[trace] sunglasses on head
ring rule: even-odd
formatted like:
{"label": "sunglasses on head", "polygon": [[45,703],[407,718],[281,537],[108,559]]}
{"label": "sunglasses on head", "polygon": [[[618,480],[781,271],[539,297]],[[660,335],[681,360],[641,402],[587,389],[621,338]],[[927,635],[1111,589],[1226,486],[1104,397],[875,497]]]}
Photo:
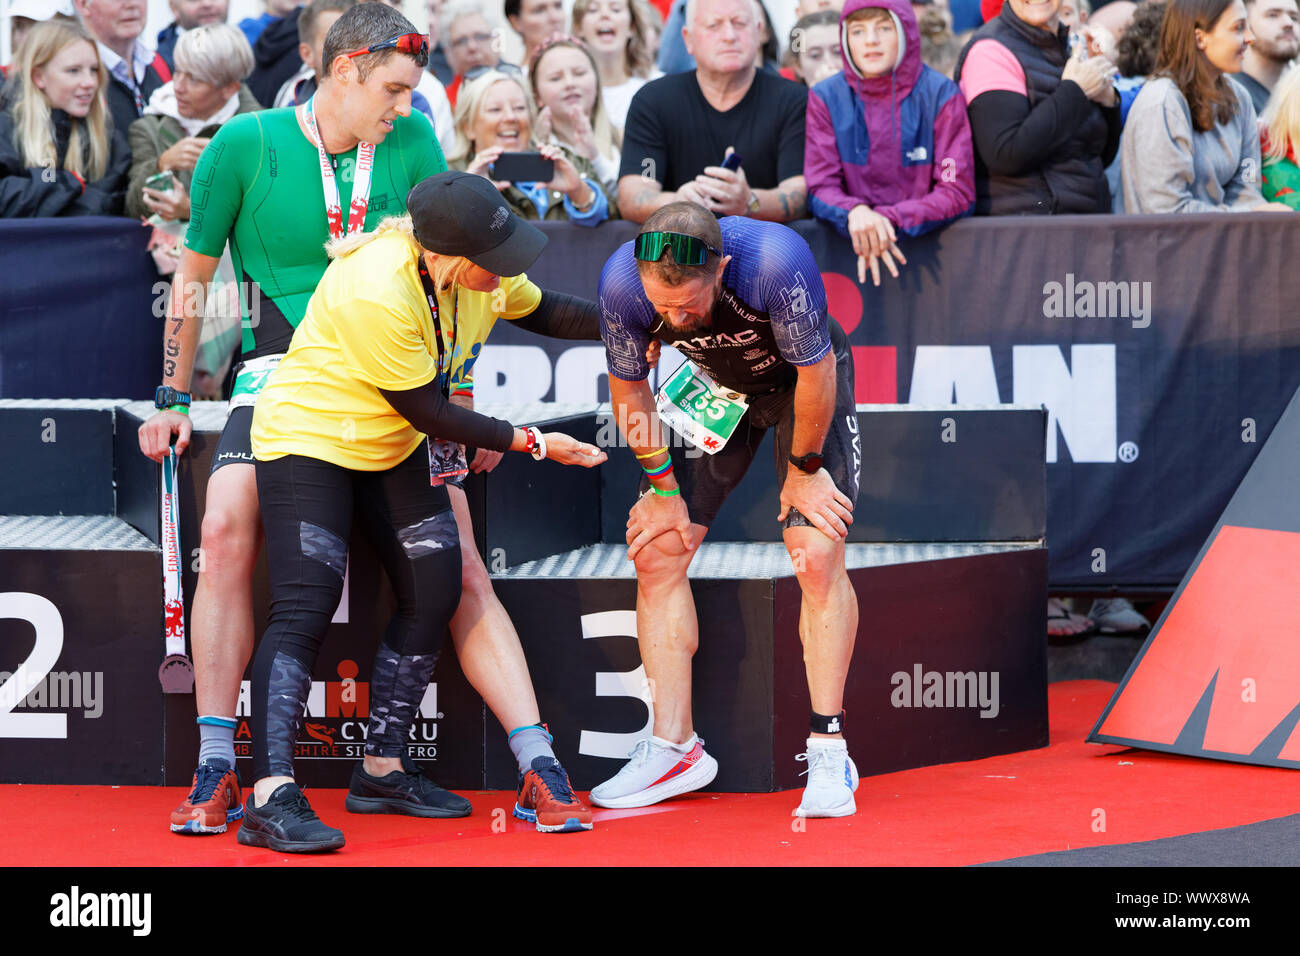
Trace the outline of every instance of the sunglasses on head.
{"label": "sunglasses on head", "polygon": [[522,69],[516,65],[504,62],[500,62],[494,66],[483,66],[473,67],[464,74],[464,81],[470,82],[490,72],[494,71],[503,73],[509,76],[522,77]]}
{"label": "sunglasses on head", "polygon": [[401,53],[414,56],[428,53],[429,44],[427,35],[415,33],[411,33],[392,38],[346,54],[349,58],[382,51],[392,49]]}
{"label": "sunglasses on head", "polygon": [[721,252],[697,237],[671,232],[654,231],[642,233],[635,238],[634,255],[638,261],[656,262],[661,259],[666,249],[672,248],[674,260],[679,265],[697,266],[705,264],[709,251],[720,257]]}

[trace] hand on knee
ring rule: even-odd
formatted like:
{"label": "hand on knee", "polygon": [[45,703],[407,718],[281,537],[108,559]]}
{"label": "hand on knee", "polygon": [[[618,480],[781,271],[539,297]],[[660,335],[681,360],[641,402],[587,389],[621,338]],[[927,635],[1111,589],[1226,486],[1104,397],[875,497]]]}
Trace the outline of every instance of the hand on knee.
{"label": "hand on knee", "polygon": [[663,535],[652,541],[639,552],[635,560],[638,580],[642,585],[657,586],[667,585],[685,579],[690,562],[694,552],[685,550],[677,533]]}

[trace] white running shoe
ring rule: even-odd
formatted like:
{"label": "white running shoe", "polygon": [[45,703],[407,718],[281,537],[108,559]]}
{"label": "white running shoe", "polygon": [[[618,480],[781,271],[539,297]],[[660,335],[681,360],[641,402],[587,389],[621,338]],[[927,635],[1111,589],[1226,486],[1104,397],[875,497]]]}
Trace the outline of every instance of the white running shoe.
{"label": "white running shoe", "polygon": [[615,776],[590,791],[590,803],[601,807],[621,809],[644,807],[678,795],[699,789],[709,784],[717,774],[717,761],[703,750],[703,741],[694,734],[685,743],[677,745],[653,736],[638,742],[627,763]]}
{"label": "white running shoe", "polygon": [[845,740],[838,738],[807,738],[807,753],[797,755],[795,760],[808,762],[808,781],[801,802],[792,815],[802,817],[840,817],[856,814],[854,794],[859,784],[859,776],[856,766],[848,754]]}

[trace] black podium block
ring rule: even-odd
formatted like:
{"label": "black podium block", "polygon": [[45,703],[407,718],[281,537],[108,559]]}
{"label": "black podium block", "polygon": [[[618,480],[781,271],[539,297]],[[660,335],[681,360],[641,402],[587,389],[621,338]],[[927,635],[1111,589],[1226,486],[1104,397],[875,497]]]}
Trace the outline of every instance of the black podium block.
{"label": "black podium block", "polygon": [[[1036,544],[853,545],[845,558],[859,603],[859,628],[845,699],[851,752],[863,776],[1047,746],[1046,644],[1041,631],[1047,584],[1047,551]],[[810,705],[798,629],[801,596],[789,557],[779,544],[705,544],[691,566],[691,581],[699,622],[699,645],[692,672],[694,726],[719,764],[714,791],[764,792],[803,786],[794,756],[805,749]],[[494,587],[520,633],[543,715],[548,721],[557,752],[579,790],[592,787],[614,774],[637,741],[651,732],[652,703],[637,647],[634,572],[622,546],[606,544],[534,562],[498,575]],[[515,771],[501,734],[487,734],[488,787],[506,788]]]}
{"label": "black podium block", "polygon": [[162,606],[159,550],[128,525],[112,517],[10,517],[0,517],[0,770],[0,783],[157,785],[162,782],[163,709],[157,674],[162,648]]}
{"label": "black podium block", "polygon": [[[497,570],[601,541],[601,506],[602,466],[590,469],[565,466],[549,461],[537,462],[527,455],[505,454],[493,472],[468,475],[464,484],[479,550],[489,570]],[[546,432],[560,431],[587,443],[597,443],[597,422],[590,409],[566,413],[552,405],[538,403],[490,407],[483,412],[514,422],[536,425]]]}
{"label": "black podium block", "polygon": [[114,402],[103,400],[48,400],[0,399],[0,480],[0,515],[114,515],[113,456]]}
{"label": "black podium block", "polygon": [[[1046,669],[1041,620],[1046,594],[1043,410],[886,407],[860,409],[864,479],[847,561],[862,620],[846,696],[853,753],[864,775],[1045,745]],[[44,690],[63,710],[71,742],[42,747],[0,736],[6,781],[188,784],[199,745],[193,695],[161,695],[156,674],[162,651],[159,467],[139,453],[137,432],[153,406],[137,401],[56,417],[57,438],[81,437],[80,447],[20,448],[19,462],[5,461],[21,488],[5,505],[57,510],[107,506],[117,519],[0,518],[0,577],[22,607],[49,601],[66,624],[68,672]],[[585,790],[611,775],[650,725],[652,703],[635,639],[635,569],[625,558],[624,522],[636,485],[636,462],[595,407],[508,405],[480,409],[516,423],[537,423],[606,447],[611,460],[589,471],[508,454],[491,474],[472,476],[465,484],[478,545],[520,635],[543,714],[576,785]],[[800,593],[776,526],[777,478],[762,450],[759,460],[725,506],[691,572],[702,637],[693,668],[695,722],[721,766],[714,789],[757,792],[797,786],[809,705],[797,629]],[[310,786],[344,787],[365,746],[371,661],[394,604],[382,570],[363,535],[352,541],[344,597],[319,656],[296,754],[298,779]],[[448,640],[412,732],[412,750],[447,787],[512,789],[516,774],[503,731],[464,677]],[[180,463],[180,528],[187,624],[197,582],[208,473],[225,416],[223,403],[196,403],[192,444]],[[0,667],[17,668],[46,638],[12,614],[0,624]],[[0,412],[0,422],[26,442],[60,402]],[[246,680],[238,706],[237,751],[245,778],[250,777],[250,690]],[[264,632],[269,590],[264,558],[254,574],[255,634]],[[68,489],[57,482],[85,454],[93,456],[86,487]],[[111,721],[74,713],[77,693],[112,705]],[[0,717],[25,714],[24,705],[6,709],[0,684]],[[38,490],[27,471],[49,484]],[[54,673],[54,661],[32,661]]]}
{"label": "black podium block", "polygon": [[[860,490],[848,541],[857,543],[928,541],[1029,541],[1044,538],[1046,522],[1045,444],[1046,411],[1036,406],[938,407],[899,405],[862,405],[857,409],[862,451]],[[773,433],[769,429],[748,472],[723,505],[708,535],[711,541],[780,542],[778,474],[773,463]],[[603,541],[622,541],[627,512],[636,496],[641,470],[626,448],[610,450],[610,461],[602,467]],[[610,413],[604,408],[597,414],[605,432]]]}

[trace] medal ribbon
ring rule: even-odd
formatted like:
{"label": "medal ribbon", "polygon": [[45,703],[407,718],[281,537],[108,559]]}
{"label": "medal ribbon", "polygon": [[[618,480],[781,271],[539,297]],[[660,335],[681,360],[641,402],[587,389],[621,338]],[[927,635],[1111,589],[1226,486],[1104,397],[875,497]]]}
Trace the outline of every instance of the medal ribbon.
{"label": "medal ribbon", "polygon": [[368,207],[375,148],[374,144],[363,142],[358,143],[356,168],[347,228],[344,233],[340,198],[332,161],[325,149],[314,116],[314,96],[304,107],[304,121],[318,149],[321,167],[328,226],[331,237],[338,238],[363,231]]}

